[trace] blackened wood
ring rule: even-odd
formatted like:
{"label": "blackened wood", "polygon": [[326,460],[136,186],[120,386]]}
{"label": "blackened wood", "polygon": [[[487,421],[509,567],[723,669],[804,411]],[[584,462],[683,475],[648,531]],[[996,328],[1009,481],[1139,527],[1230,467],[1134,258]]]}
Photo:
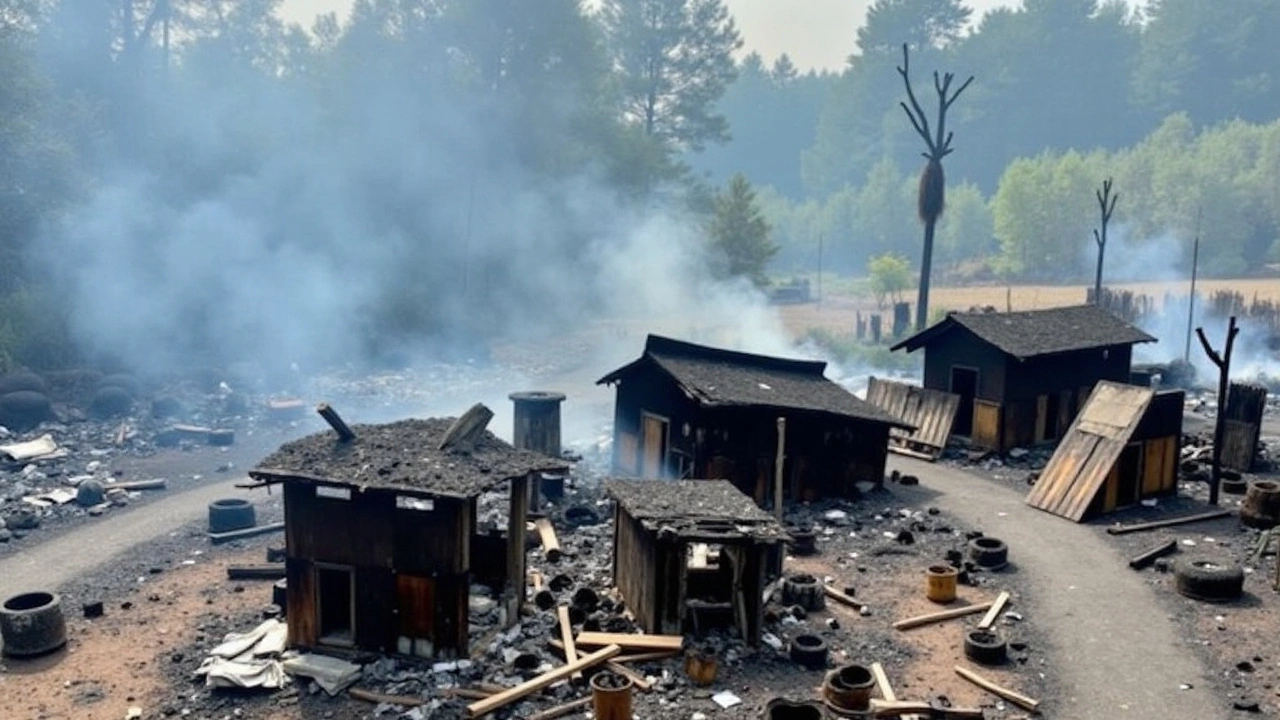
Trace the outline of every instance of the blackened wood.
{"label": "blackened wood", "polygon": [[1153,563],[1155,559],[1171,553],[1175,551],[1177,547],[1177,540],[1170,540],[1131,559],[1128,564],[1132,569],[1141,569],[1146,567]]}
{"label": "blackened wood", "polygon": [[493,416],[493,412],[480,402],[470,408],[453,422],[443,436],[438,446],[438,450],[448,450],[469,451],[482,435]]}
{"label": "blackened wood", "polygon": [[1228,398],[1230,362],[1235,338],[1239,331],[1236,322],[1236,316],[1232,315],[1229,320],[1228,331],[1223,353],[1219,355],[1210,345],[1202,328],[1197,328],[1196,333],[1206,354],[1219,370],[1218,409],[1215,421],[1209,503],[1217,506],[1221,479],[1222,458],[1226,421],[1226,409]]}
{"label": "blackened wood", "polygon": [[270,563],[255,565],[230,565],[227,569],[227,578],[233,580],[248,579],[270,579],[274,580],[284,578],[286,574],[284,563]]}
{"label": "blackened wood", "polygon": [[338,435],[340,441],[346,442],[355,439],[356,435],[332,407],[326,403],[322,403],[317,407],[317,411],[335,431]]}

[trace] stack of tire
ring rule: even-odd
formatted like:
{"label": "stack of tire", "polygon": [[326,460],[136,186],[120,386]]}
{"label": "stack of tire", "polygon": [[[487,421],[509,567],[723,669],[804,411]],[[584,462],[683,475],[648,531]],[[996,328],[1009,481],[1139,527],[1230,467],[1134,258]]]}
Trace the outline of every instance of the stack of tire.
{"label": "stack of tire", "polygon": [[106,420],[128,415],[132,411],[139,389],[139,383],[133,376],[122,373],[105,375],[99,382],[90,402],[89,410],[93,417],[100,420]]}
{"label": "stack of tire", "polygon": [[36,374],[28,372],[20,372],[0,377],[0,425],[17,432],[23,432],[37,426],[42,422],[53,418],[52,405],[47,393],[48,388],[43,378]]}

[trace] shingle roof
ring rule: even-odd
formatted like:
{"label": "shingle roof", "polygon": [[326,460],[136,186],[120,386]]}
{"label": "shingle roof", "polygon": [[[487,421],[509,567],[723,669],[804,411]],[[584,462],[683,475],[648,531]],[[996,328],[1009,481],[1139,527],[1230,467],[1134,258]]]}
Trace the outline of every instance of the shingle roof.
{"label": "shingle roof", "polygon": [[614,479],[605,481],[606,492],[615,499],[627,515],[639,521],[648,530],[667,530],[685,538],[734,535],[769,540],[781,540],[787,537],[785,531],[777,520],[757,506],[755,502],[726,480],[647,480]]}
{"label": "shingle roof", "polygon": [[638,369],[653,364],[665,372],[703,407],[745,407],[752,406],[821,412],[902,427],[910,426],[883,410],[862,400],[824,376],[826,362],[759,355],[704,346],[650,334],[641,358],[601,378],[599,384],[617,382]]}
{"label": "shingle roof", "polygon": [[455,497],[473,497],[500,486],[507,480],[534,472],[560,470],[566,466],[565,461],[524,450],[518,450],[486,430],[472,451],[437,450],[440,441],[454,418],[406,419],[386,424],[351,426],[357,438],[342,443],[332,431],[317,433],[285,444],[261,461],[248,475],[261,481],[278,482],[286,479],[405,490],[429,495]]}
{"label": "shingle roof", "polygon": [[905,348],[910,352],[925,346],[955,327],[962,327],[1004,352],[1021,360],[1039,356],[1087,349],[1155,342],[1155,338],[1094,304],[1008,313],[990,312],[952,313],[935,325],[894,345],[891,349]]}

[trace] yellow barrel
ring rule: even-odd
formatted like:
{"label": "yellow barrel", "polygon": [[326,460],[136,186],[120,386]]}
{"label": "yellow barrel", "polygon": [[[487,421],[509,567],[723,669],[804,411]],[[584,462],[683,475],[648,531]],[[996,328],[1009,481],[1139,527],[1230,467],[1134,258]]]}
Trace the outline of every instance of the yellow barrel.
{"label": "yellow barrel", "polygon": [[927,568],[927,585],[926,594],[928,599],[937,603],[949,603],[956,600],[958,570],[950,565],[934,565]]}

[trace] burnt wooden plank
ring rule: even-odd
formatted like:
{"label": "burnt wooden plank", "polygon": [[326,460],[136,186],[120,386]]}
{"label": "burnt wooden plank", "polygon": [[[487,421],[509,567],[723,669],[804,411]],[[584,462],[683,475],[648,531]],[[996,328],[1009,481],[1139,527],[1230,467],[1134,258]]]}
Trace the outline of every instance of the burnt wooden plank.
{"label": "burnt wooden plank", "polygon": [[291,646],[308,648],[316,646],[318,627],[317,608],[313,568],[309,561],[289,557],[286,561],[286,580],[287,584],[286,601],[286,618],[288,629],[288,641]]}
{"label": "burnt wooden plank", "polygon": [[354,639],[358,648],[379,652],[387,652],[395,649],[396,634],[396,588],[394,575],[390,569],[361,567],[354,570],[354,612],[355,618]]}

